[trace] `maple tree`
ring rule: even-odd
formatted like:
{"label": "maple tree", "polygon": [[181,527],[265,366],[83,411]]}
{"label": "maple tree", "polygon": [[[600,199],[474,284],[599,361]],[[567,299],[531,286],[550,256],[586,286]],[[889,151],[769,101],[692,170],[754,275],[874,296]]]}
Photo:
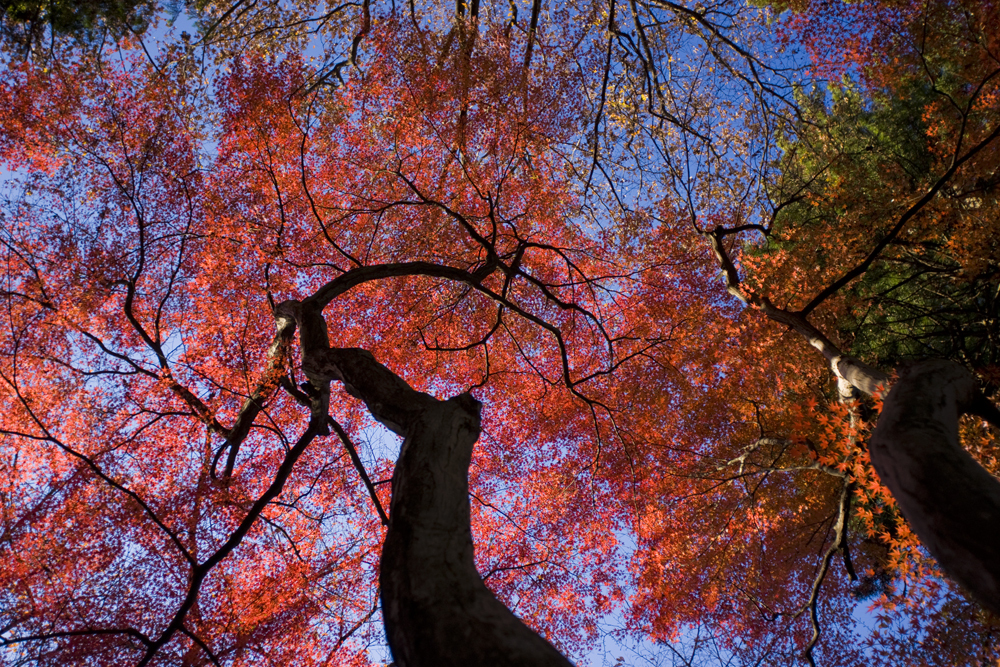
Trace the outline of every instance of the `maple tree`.
{"label": "maple tree", "polygon": [[[996,410],[963,367],[932,361],[905,371],[885,399],[876,390],[900,360],[945,357],[960,361],[994,392],[998,46],[992,5],[808,5],[772,24],[770,9],[736,4],[707,8],[654,1],[560,7],[459,3],[454,7],[199,2],[196,37],[167,38],[156,55],[133,34],[99,51],[53,40],[51,54],[6,60],[0,152],[9,170],[3,216],[5,331],[0,352],[0,428],[3,434],[1,660],[15,664],[372,664],[382,621],[397,664],[564,664],[600,636],[599,619],[620,609],[630,636],[653,639],[690,665],[705,643],[682,655],[687,634],[706,631],[719,660],[890,663],[905,650],[931,665],[994,657],[995,595],[961,567],[997,544],[988,529],[959,527],[974,540],[949,561],[956,530],[921,524],[921,516],[967,519],[985,508],[997,467],[994,436],[979,423],[940,416],[948,452],[970,450],[937,503],[969,497],[979,474],[987,494],[958,510],[913,507],[891,479],[904,441],[882,414],[932,413],[914,383],[961,387],[962,401],[994,422]],[[874,599],[882,625],[860,646],[852,635],[858,598]],[[839,48],[828,36],[846,25],[852,38]],[[937,327],[944,302],[956,305],[954,318]],[[397,452],[376,422],[405,439]],[[974,327],[987,345],[954,337]]]}
{"label": "maple tree", "polygon": [[[975,7],[921,8],[817,7],[816,13],[864,16],[872,42],[858,47],[865,57],[859,82],[833,93],[831,114],[821,93],[815,98],[820,114],[806,112],[785,148],[771,204],[761,215],[741,203],[722,225],[704,230],[725,273],[729,291],[809,342],[823,354],[837,378],[842,401],[874,393],[889,377],[851,356],[849,327],[835,344],[823,331],[837,331],[851,315],[866,338],[895,346],[901,337],[920,359],[950,353],[976,369],[987,384],[991,375],[988,344],[970,350],[962,330],[951,330],[951,346],[942,346],[940,329],[925,332],[918,317],[894,328],[867,325],[866,318],[877,320],[886,300],[933,321],[942,303],[958,310],[960,320],[979,320],[977,310],[986,306],[984,325],[990,327],[989,301],[970,302],[968,295],[977,279],[989,283],[993,264],[995,144],[998,126],[991,102],[997,73],[991,11]],[[923,604],[936,596],[952,617],[988,636],[996,620],[973,605],[962,608],[952,593],[943,592],[912,534],[902,532],[896,503],[947,571],[975,591],[982,602],[995,609],[994,572],[957,573],[977,560],[991,570],[997,547],[992,519],[997,500],[995,481],[955,445],[957,413],[934,423],[932,404],[898,397],[919,381],[929,390],[935,373],[964,377],[967,408],[996,423],[995,408],[983,398],[976,398],[971,377],[966,371],[928,364],[903,373],[870,441],[865,432],[874,421],[869,406],[837,408],[825,432],[815,433],[816,404],[811,403],[806,423],[759,422],[760,440],[734,458],[742,479],[746,462],[752,462],[757,475],[819,465],[829,476],[844,478],[840,493],[830,493],[826,519],[835,530],[805,607],[790,608],[758,594],[753,604],[775,616],[812,609],[814,643],[821,630],[815,601],[835,552],[843,550],[845,569],[855,578],[844,537],[850,533],[852,503],[868,561],[861,591],[881,590],[884,623],[894,616],[889,571],[901,576],[903,589],[914,585]],[[895,441],[913,443],[913,459],[893,446],[893,427],[952,434],[951,450],[965,468],[947,491],[951,453],[923,444],[913,430]],[[941,620],[918,620],[910,615],[913,633],[928,632],[934,637],[918,653],[922,660],[962,661],[953,644],[967,638],[929,630]],[[747,232],[765,237],[765,251],[744,255],[745,281],[724,239]],[[973,451],[988,452],[994,445],[988,432],[965,430]],[[838,29],[828,16],[812,22],[805,15],[794,29]],[[821,67],[843,71],[844,65],[822,52],[813,54]],[[975,545],[970,552],[955,544],[934,543],[950,529],[950,539]],[[945,526],[975,515],[986,524]],[[891,59],[871,44],[893,44]],[[869,450],[880,472],[877,479],[867,466]],[[906,403],[921,407],[901,416],[897,410]],[[974,497],[969,507],[957,508],[949,504]],[[988,645],[976,659],[986,659],[995,649]],[[859,105],[856,90],[872,95]],[[981,459],[995,473],[991,454]],[[875,351],[859,344],[857,355]],[[948,564],[945,552],[961,554]]]}

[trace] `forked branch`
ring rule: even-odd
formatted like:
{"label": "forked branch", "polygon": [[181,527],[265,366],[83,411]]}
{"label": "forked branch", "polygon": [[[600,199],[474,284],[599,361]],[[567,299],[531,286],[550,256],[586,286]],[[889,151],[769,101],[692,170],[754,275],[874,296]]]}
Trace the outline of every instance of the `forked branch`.
{"label": "forked branch", "polygon": [[904,370],[884,401],[884,406],[870,444],[871,460],[882,481],[889,487],[903,515],[923,544],[947,573],[994,613],[1000,614],[1000,482],[975,461],[958,440],[958,420],[961,413],[972,411],[982,398],[971,373],[956,362],[936,360],[920,363]]}

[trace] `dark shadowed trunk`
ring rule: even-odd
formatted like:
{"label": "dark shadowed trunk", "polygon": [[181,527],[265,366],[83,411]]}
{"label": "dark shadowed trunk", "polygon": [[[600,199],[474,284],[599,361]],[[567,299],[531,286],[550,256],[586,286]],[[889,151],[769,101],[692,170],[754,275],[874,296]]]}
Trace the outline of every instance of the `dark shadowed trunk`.
{"label": "dark shadowed trunk", "polygon": [[[308,301],[280,303],[276,314],[292,316],[299,326],[303,358],[301,366],[320,397],[327,396],[330,381],[341,381],[348,392],[364,401],[373,416],[405,439],[393,475],[389,526],[381,558],[380,581],[384,622],[393,657],[399,667],[570,667],[571,663],[552,646],[521,622],[484,584],[475,567],[468,490],[468,472],[472,451],[480,433],[479,402],[466,393],[443,402],[413,389],[365,350],[330,348],[321,310]],[[325,412],[325,399],[318,399],[316,409]]]}
{"label": "dark shadowed trunk", "polygon": [[903,515],[926,548],[953,579],[968,589],[985,606],[1000,615],[1000,482],[979,465],[961,445],[958,438],[958,418],[964,412],[974,412],[988,418],[996,411],[977,390],[972,375],[960,365],[946,361],[928,361],[913,366],[903,372],[884,401],[884,406],[870,444],[871,460],[881,479],[891,491]]}
{"label": "dark shadowed trunk", "polygon": [[383,550],[380,579],[385,626],[395,660],[403,667],[466,666],[566,666],[570,664],[560,653],[516,618],[486,587],[475,568],[471,533],[467,473],[473,447],[479,435],[479,403],[466,393],[444,402],[432,400],[410,424],[393,477],[390,524]]}

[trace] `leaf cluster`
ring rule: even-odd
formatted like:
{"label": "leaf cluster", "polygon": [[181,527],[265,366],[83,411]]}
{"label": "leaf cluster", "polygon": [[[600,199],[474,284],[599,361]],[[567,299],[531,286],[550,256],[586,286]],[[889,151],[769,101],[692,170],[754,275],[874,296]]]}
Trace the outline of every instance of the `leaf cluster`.
{"label": "leaf cluster", "polygon": [[69,38],[85,43],[99,42],[109,35],[115,37],[129,34],[140,35],[146,31],[159,4],[156,0],[0,0],[0,36],[26,55],[34,49],[43,49],[47,38],[53,47],[58,40]]}

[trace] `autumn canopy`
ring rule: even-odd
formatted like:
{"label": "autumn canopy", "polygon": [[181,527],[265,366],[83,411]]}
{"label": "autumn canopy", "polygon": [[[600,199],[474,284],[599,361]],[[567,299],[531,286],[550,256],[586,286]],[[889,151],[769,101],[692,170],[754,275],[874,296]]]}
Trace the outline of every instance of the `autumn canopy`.
{"label": "autumn canopy", "polygon": [[992,0],[895,0],[695,3],[660,0],[392,2],[0,0],[0,665],[190,666],[437,665],[984,665],[1000,660],[1000,143],[1000,6]]}

